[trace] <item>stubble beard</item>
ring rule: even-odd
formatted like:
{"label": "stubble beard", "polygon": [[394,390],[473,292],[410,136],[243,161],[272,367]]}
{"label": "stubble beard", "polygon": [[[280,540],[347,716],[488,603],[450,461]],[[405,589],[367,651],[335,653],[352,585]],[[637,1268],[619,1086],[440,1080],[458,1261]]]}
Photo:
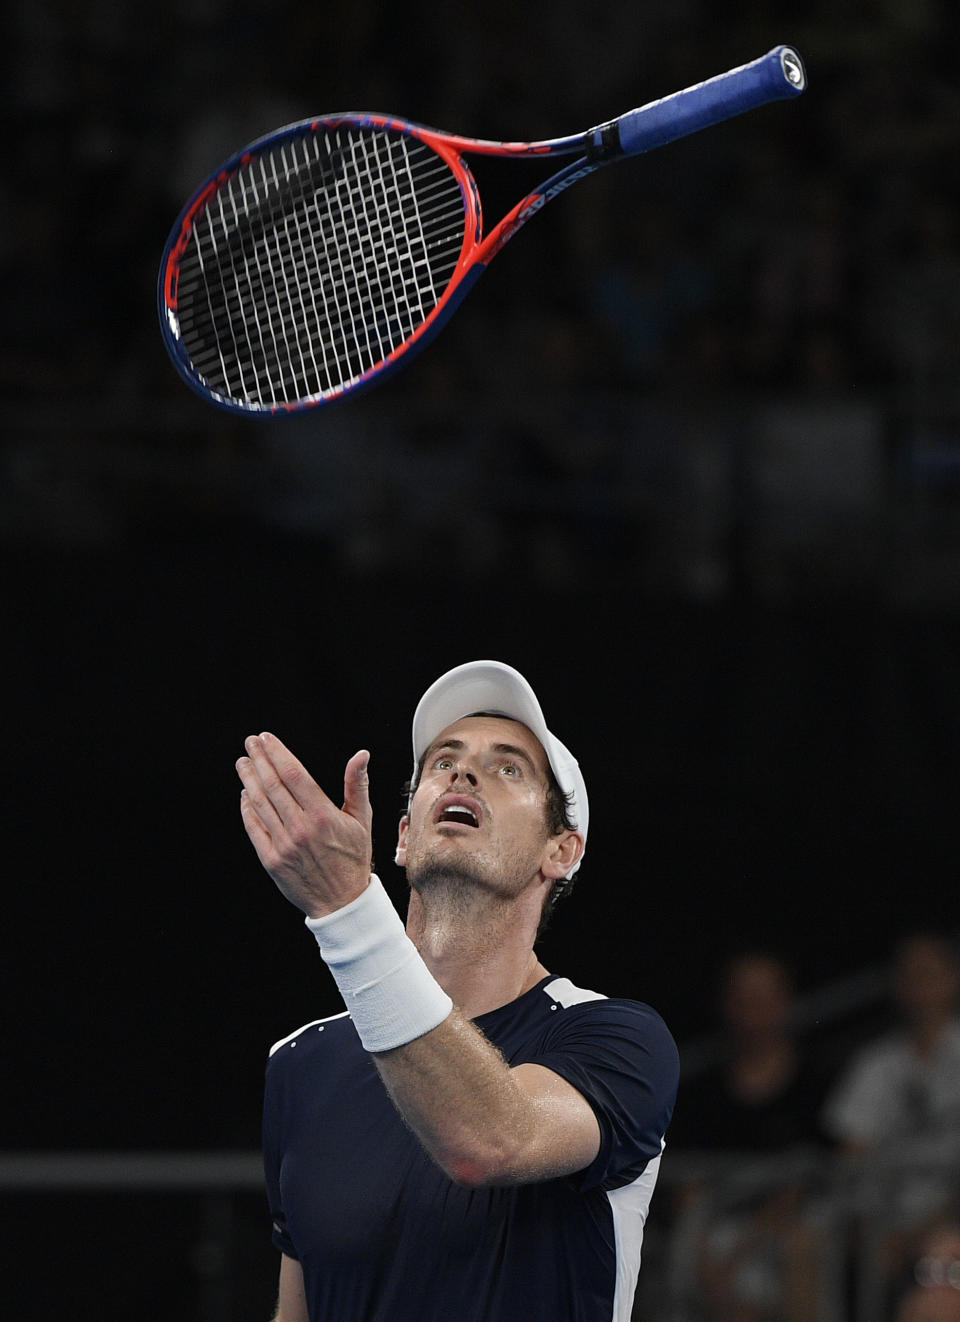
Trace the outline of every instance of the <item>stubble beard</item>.
{"label": "stubble beard", "polygon": [[441,905],[449,909],[465,911],[473,908],[481,897],[506,899],[516,894],[528,879],[528,867],[519,852],[493,864],[489,859],[466,856],[440,856],[429,854],[417,862],[407,864],[407,881],[411,888],[430,906]]}
{"label": "stubble beard", "polygon": [[425,861],[415,868],[407,867],[407,879],[412,891],[417,893],[427,911],[435,912],[439,909],[451,914],[465,914],[474,902],[482,880],[477,874],[478,870],[462,864],[455,864],[434,858]]}
{"label": "stubble beard", "polygon": [[412,866],[407,864],[407,879],[412,889],[423,897],[442,895],[456,896],[464,895],[488,884],[489,870],[481,860],[467,856],[440,856],[436,853],[430,853]]}

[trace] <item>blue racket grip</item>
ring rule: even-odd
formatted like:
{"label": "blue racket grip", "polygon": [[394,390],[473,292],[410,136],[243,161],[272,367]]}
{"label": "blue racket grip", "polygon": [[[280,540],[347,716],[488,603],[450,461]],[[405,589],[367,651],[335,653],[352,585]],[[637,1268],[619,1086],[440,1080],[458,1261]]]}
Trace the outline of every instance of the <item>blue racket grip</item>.
{"label": "blue racket grip", "polygon": [[[614,122],[619,132],[619,149],[627,155],[645,152],[772,101],[800,95],[806,87],[806,76],[802,60],[797,51],[790,46],[778,46],[760,58],[703,82],[626,113]],[[599,135],[594,141],[600,145]]]}

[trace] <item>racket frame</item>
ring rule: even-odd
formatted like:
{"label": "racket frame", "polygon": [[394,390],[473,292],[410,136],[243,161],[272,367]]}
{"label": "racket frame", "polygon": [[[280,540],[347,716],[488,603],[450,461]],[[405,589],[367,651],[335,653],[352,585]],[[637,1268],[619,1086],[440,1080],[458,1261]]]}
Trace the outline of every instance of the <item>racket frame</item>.
{"label": "racket frame", "polygon": [[[262,415],[290,413],[334,401],[362,389],[401,366],[407,356],[425,347],[451,316],[495,255],[541,208],[573,184],[615,160],[642,153],[766,103],[799,95],[807,85],[802,59],[793,47],[778,46],[757,60],[650,103],[580,134],[538,141],[499,141],[468,137],[418,124],[392,115],[373,112],[343,112],[297,121],[258,139],[233,155],[191,195],[175,222],[162,255],[158,283],[158,311],[164,342],[180,375],[200,396],[232,412]],[[178,317],[178,283],[181,261],[189,246],[197,217],[239,171],[261,155],[307,135],[345,128],[400,133],[423,143],[445,161],[459,185],[464,208],[464,235],[459,257],[440,298],[423,321],[384,358],[351,379],[321,393],[302,398],[264,404],[222,395],[195,369],[180,333]],[[483,233],[482,207],[477,183],[463,156],[469,155],[517,159],[577,156],[517,201],[487,234]]]}

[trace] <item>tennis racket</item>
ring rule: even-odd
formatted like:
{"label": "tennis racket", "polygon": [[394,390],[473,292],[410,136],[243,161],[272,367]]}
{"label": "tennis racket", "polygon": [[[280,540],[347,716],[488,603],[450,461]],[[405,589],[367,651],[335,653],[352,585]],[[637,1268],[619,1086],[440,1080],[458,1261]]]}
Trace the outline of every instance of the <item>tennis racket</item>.
{"label": "tennis racket", "polygon": [[[534,142],[499,142],[466,138],[375,113],[334,114],[295,123],[257,140],[224,163],[190,198],[173,227],[162,257],[157,295],[163,336],[175,365],[189,385],[218,406],[248,414],[286,413],[344,398],[397,369],[437,333],[503,245],[543,206],[576,182],[618,158],[642,153],[769,102],[799,95],[807,81],[798,52],[782,45],[754,61],[656,101],[575,136]],[[522,198],[484,235],[479,191],[462,153],[513,158],[572,155],[576,158]]]}

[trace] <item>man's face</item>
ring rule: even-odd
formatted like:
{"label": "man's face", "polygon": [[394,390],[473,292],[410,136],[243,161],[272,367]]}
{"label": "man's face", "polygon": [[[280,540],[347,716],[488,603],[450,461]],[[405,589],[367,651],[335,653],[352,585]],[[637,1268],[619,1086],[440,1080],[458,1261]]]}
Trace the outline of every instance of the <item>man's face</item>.
{"label": "man's face", "polygon": [[416,890],[440,878],[478,883],[504,896],[516,894],[543,872],[552,879],[566,874],[580,853],[579,836],[569,831],[550,837],[547,824],[548,762],[540,742],[526,726],[506,718],[471,715],[452,724],[432,743],[423,760],[421,776],[408,813],[400,823],[397,862],[406,868],[411,886]]}

